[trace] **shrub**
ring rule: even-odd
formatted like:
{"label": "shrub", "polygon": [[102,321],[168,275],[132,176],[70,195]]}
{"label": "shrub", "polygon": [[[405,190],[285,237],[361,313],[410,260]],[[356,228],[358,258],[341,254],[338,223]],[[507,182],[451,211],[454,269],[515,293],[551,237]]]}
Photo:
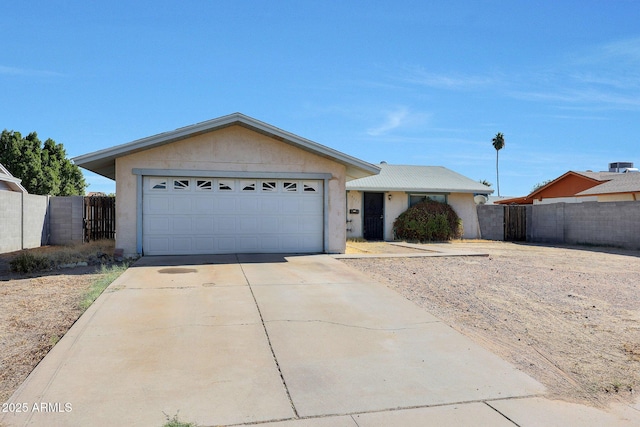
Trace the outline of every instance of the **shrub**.
{"label": "shrub", "polygon": [[50,268],[51,264],[50,260],[46,256],[38,255],[28,252],[23,252],[10,261],[10,267],[12,271],[20,273],[28,273],[38,271],[46,270]]}
{"label": "shrub", "polygon": [[416,241],[420,242],[435,241],[447,241],[455,238],[459,238],[462,234],[462,223],[455,211],[447,204],[431,200],[427,200],[413,206],[399,216],[395,221],[393,227],[396,238],[408,241]]}

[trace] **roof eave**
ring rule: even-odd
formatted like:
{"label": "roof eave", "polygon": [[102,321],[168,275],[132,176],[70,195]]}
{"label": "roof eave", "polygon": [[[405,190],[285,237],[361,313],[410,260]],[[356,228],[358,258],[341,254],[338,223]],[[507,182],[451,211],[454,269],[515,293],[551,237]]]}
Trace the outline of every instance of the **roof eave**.
{"label": "roof eave", "polygon": [[419,193],[454,193],[477,194],[491,194],[495,191],[492,189],[463,189],[441,188],[425,188],[391,187],[383,186],[373,187],[359,186],[351,187],[347,184],[347,191],[360,191],[383,192],[414,192]]}
{"label": "roof eave", "polygon": [[234,113],[229,115],[148,137],[73,158],[74,163],[79,166],[111,179],[115,179],[115,159],[127,155],[168,144],[177,141],[216,130],[236,124],[290,144],[304,150],[338,162],[346,166],[347,180],[356,179],[380,173],[380,168],[376,166],[317,143],[239,113]]}

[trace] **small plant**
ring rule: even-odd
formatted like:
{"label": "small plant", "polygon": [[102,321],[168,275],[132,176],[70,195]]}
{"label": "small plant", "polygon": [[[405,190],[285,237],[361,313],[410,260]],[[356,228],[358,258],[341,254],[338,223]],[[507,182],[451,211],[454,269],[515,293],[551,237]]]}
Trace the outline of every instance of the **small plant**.
{"label": "small plant", "polygon": [[165,416],[167,421],[163,425],[162,427],[198,427],[196,423],[179,421],[177,413],[171,417],[165,413],[163,412]]}
{"label": "small plant", "polygon": [[101,293],[127,269],[128,265],[126,263],[122,265],[114,265],[107,267],[103,264],[100,271],[101,277],[93,283],[90,288],[81,301],[79,305],[82,310],[86,310],[101,294]]}
{"label": "small plant", "polygon": [[28,252],[23,252],[10,261],[10,267],[12,271],[20,273],[28,273],[50,269],[51,264],[50,260],[46,256],[38,255]]}
{"label": "small plant", "polygon": [[433,241],[447,241],[455,238],[459,238],[462,234],[462,223],[455,211],[447,204],[431,200],[427,200],[413,206],[399,216],[394,223],[394,232],[396,237],[401,240],[422,242]]}

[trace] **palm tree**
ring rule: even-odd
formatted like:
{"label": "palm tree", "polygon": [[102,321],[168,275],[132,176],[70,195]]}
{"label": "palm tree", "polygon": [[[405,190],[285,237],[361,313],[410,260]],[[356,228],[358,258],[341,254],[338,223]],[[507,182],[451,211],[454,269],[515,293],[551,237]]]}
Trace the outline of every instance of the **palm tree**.
{"label": "palm tree", "polygon": [[498,161],[498,151],[505,147],[504,135],[500,132],[496,134],[496,135],[492,140],[492,144],[496,151],[496,170],[497,184],[498,196],[500,196],[499,176]]}

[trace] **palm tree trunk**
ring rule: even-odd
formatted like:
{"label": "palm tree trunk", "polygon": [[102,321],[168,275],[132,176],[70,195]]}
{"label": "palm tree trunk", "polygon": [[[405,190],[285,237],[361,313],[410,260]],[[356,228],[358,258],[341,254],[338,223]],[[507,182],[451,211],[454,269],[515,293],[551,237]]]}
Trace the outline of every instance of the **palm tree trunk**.
{"label": "palm tree trunk", "polygon": [[498,197],[500,197],[500,193],[499,176],[499,166],[498,160],[499,154],[499,150],[496,150],[496,179],[497,183]]}

